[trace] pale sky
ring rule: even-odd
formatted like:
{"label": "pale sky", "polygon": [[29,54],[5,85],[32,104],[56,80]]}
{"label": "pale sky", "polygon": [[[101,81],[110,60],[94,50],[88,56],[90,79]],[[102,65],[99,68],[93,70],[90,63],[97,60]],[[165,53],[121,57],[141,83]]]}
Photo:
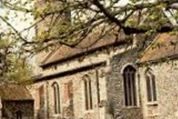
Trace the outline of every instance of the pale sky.
{"label": "pale sky", "polygon": [[[0,7],[0,15],[3,16],[8,16],[9,20],[8,21],[18,32],[19,30],[19,32],[28,27],[32,24],[30,23],[33,23],[33,16],[29,14],[26,14],[22,12],[12,11],[12,10],[10,11],[6,9],[1,7],[1,4]],[[0,19],[0,32],[4,32],[4,31],[8,30],[8,28],[6,24],[2,21]],[[28,38],[31,39],[34,35],[34,29],[31,29],[29,32]],[[26,36],[27,32],[23,32],[22,35],[25,36]],[[20,1],[24,1],[26,0],[22,0]]]}

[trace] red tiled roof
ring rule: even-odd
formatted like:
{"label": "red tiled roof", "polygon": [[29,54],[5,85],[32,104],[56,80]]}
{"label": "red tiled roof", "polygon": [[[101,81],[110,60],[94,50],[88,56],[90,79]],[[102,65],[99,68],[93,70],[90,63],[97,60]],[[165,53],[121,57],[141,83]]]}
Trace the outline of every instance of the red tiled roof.
{"label": "red tiled roof", "polygon": [[140,59],[139,60],[140,63],[152,61],[155,61],[161,59],[168,58],[173,56],[178,55],[178,35],[174,35],[169,33],[161,33],[163,34],[159,34],[155,39],[151,45],[143,52]]}
{"label": "red tiled roof", "polygon": [[12,84],[2,84],[4,85],[0,85],[0,95],[1,99],[6,100],[33,100],[32,96],[31,95],[25,86]]}
{"label": "red tiled roof", "polygon": [[73,56],[78,55],[76,54],[84,53],[91,50],[99,48],[105,46],[109,45],[123,41],[124,38],[123,34],[118,40],[112,31],[113,34],[110,34],[112,33],[106,35],[106,36],[99,40],[96,38],[98,34],[93,35],[88,37],[81,42],[75,47],[74,48],[63,45],[60,47],[59,47],[51,52],[50,52],[48,56],[44,58],[44,59],[41,63],[42,66],[45,65],[58,61],[64,59],[66,59]]}

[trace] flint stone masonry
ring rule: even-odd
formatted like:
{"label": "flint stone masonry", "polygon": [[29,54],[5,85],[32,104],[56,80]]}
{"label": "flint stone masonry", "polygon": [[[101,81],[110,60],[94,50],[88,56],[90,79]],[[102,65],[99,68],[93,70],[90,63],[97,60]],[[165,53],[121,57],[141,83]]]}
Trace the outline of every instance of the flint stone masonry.
{"label": "flint stone masonry", "polygon": [[125,66],[130,65],[134,66],[137,70],[137,67],[135,63],[137,58],[138,50],[136,49],[132,49],[122,54],[116,55],[111,61],[111,71],[110,73],[107,77],[107,88],[108,106],[107,112],[109,115],[113,115],[113,116],[118,118],[119,119],[143,119],[142,109],[140,101],[139,90],[139,82],[136,77],[137,97],[137,106],[135,107],[125,107],[124,102],[124,97],[123,80],[122,71]]}

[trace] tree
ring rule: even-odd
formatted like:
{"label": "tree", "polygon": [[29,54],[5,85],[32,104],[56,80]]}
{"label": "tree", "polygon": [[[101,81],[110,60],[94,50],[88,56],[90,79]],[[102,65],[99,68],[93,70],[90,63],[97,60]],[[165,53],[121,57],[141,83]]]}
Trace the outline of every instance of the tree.
{"label": "tree", "polygon": [[[42,46],[46,43],[49,45],[51,41],[55,41],[55,40],[61,44],[63,44],[71,46],[75,46],[89,35],[96,29],[99,27],[103,30],[102,36],[106,33],[112,29],[116,29],[119,33],[121,29],[126,35],[133,34],[153,32],[168,32],[177,30],[177,24],[175,20],[178,18],[177,14],[178,4],[177,0],[155,0],[151,1],[141,0],[128,0],[127,4],[122,6],[122,0],[59,0],[37,0],[33,3],[31,3],[35,1],[28,1],[22,2],[25,0],[14,0],[17,2],[12,2],[9,0],[1,0],[1,3],[4,8],[18,12],[23,12],[26,14],[30,14],[36,16],[36,20],[30,27],[23,29],[26,31],[33,28],[38,26],[46,20],[48,21],[48,29],[42,32],[38,36],[38,40],[28,41],[22,36],[20,31],[19,33],[8,21],[6,17],[0,16],[0,19],[6,23],[19,37],[24,43],[23,45],[29,44],[33,44],[44,43],[40,46]],[[29,8],[29,4],[33,4],[37,6]],[[62,18],[64,20],[58,20]],[[111,28],[105,28],[109,26]]]}
{"label": "tree", "polygon": [[[24,57],[48,48],[57,44],[62,45],[66,45],[72,47],[76,47],[84,39],[93,35],[97,35],[96,39],[99,40],[106,35],[112,33],[119,38],[119,34],[121,33],[125,35],[140,34],[150,34],[157,33],[172,32],[176,33],[178,29],[177,19],[178,17],[178,0],[151,0],[153,1],[145,0],[81,0],[12,0],[0,0],[0,11],[3,10],[5,14],[0,14],[1,28],[8,28],[5,30],[0,30],[0,34],[13,37],[13,42],[7,46],[14,49],[18,49],[18,53],[20,57]],[[27,23],[30,19],[32,23],[29,24],[22,29],[19,30],[19,25],[15,26],[13,20],[19,16],[23,19],[19,22],[23,22]],[[29,32],[35,30],[37,34],[29,38],[29,34],[34,34]],[[5,52],[4,56],[7,56],[6,47],[0,48]]]}
{"label": "tree", "polygon": [[0,80],[4,82],[10,82],[8,81],[15,82],[19,82],[27,80],[29,80],[32,73],[31,67],[29,63],[28,63],[26,58],[25,60],[25,55],[21,53],[21,51],[17,45],[16,38],[14,41],[14,37],[12,37],[9,33],[8,37],[7,35],[3,36],[1,33],[0,42]]}
{"label": "tree", "polygon": [[[31,41],[27,41],[16,29],[16,28],[9,25],[13,30],[20,38],[25,44],[22,45],[33,44],[36,49],[42,49],[38,47],[40,42],[42,48],[48,46],[58,43],[74,47],[84,39],[95,31],[95,29],[99,29],[104,32],[102,32],[100,38],[106,34],[113,29],[119,32],[122,31],[127,35],[133,34],[148,33],[157,33],[177,31],[177,20],[176,22],[178,16],[177,12],[178,8],[178,4],[177,0],[154,0],[150,1],[144,0],[128,0],[124,2],[123,0],[36,0],[33,7],[29,8],[28,5],[32,4],[33,0],[31,1],[21,2],[25,0],[14,0],[17,2],[12,2],[9,0],[1,0],[1,5],[7,9],[33,15],[36,19],[34,23],[29,27],[24,29],[24,31],[40,26],[40,24],[46,25],[48,28],[44,27],[45,31],[40,28],[41,32],[37,35],[36,39]],[[1,16],[0,19],[8,24],[6,19]]]}

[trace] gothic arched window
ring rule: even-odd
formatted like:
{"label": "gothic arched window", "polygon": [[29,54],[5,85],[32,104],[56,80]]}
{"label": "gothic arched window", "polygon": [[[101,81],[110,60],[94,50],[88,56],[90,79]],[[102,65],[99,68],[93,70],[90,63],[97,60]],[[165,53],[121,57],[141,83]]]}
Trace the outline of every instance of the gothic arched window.
{"label": "gothic arched window", "polygon": [[92,95],[91,79],[90,78],[88,75],[85,75],[83,78],[84,83],[84,87],[85,99],[85,104],[86,110],[94,109],[93,108]]}
{"label": "gothic arched window", "polygon": [[152,102],[157,101],[156,86],[155,77],[151,71],[149,70],[148,69],[145,73],[146,80],[147,94],[147,98],[148,102]]}
{"label": "gothic arched window", "polygon": [[60,97],[59,86],[57,82],[54,82],[52,85],[54,97],[53,96],[54,100],[54,110],[55,114],[59,114],[61,112],[60,107]]}
{"label": "gothic arched window", "polygon": [[136,70],[135,68],[129,65],[130,66],[127,66],[124,70],[123,74],[124,84],[124,89],[125,101],[125,105],[128,106],[135,106],[137,105],[136,94],[136,79],[135,81]]}

